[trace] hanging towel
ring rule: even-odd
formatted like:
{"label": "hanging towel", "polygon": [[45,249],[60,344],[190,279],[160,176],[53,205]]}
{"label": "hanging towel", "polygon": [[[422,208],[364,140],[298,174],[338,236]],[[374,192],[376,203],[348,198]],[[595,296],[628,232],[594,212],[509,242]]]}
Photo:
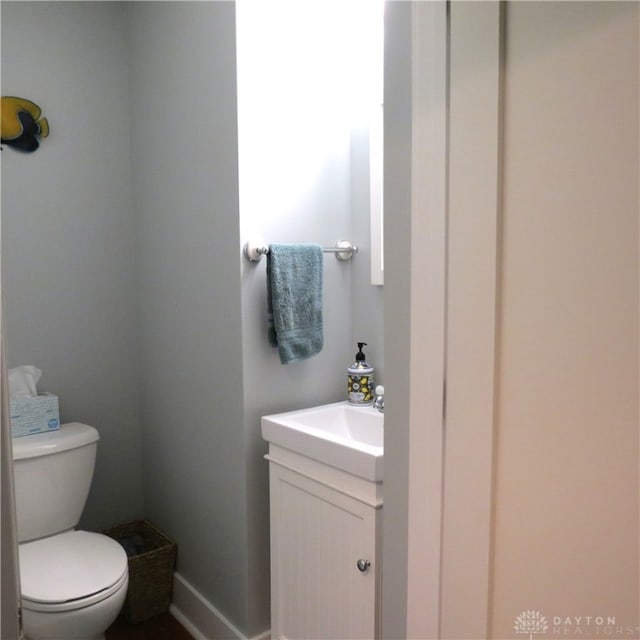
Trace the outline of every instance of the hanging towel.
{"label": "hanging towel", "polygon": [[270,345],[278,348],[281,363],[285,364],[308,358],[320,352],[323,347],[323,319],[322,310],[323,258],[321,246],[314,244],[270,244],[267,259],[268,327]]}

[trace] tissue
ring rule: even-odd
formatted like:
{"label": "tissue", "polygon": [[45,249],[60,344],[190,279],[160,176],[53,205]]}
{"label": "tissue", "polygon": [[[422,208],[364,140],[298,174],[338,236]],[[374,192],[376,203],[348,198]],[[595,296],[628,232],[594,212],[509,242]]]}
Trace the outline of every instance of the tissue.
{"label": "tissue", "polygon": [[37,384],[43,372],[34,366],[26,365],[9,369],[8,374],[9,394],[11,398],[22,398],[35,397],[37,394]]}
{"label": "tissue", "polygon": [[60,422],[58,397],[53,394],[37,391],[37,385],[42,373],[37,367],[27,365],[14,368],[8,371],[8,379],[12,437],[18,437],[56,430],[60,428]]}

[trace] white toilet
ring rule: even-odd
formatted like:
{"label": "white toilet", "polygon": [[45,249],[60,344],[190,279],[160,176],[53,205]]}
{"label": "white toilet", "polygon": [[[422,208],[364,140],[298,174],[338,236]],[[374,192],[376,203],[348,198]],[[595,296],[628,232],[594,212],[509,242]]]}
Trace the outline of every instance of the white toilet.
{"label": "white toilet", "polygon": [[13,450],[22,607],[24,628],[27,640],[91,640],[104,638],[104,632],[116,618],[123,605],[128,585],[128,567],[126,552],[116,541],[102,534],[76,530],[91,484],[99,435],[95,428],[79,423],[68,423],[56,431],[13,439]]}

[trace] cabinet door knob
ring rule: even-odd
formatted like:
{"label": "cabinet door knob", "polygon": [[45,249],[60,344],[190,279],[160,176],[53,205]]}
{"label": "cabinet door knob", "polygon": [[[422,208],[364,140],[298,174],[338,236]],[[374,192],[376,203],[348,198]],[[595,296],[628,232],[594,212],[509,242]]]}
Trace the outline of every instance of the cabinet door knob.
{"label": "cabinet door knob", "polygon": [[369,568],[371,566],[371,562],[369,560],[363,559],[359,559],[356,564],[357,564],[357,568],[362,572],[366,572]]}

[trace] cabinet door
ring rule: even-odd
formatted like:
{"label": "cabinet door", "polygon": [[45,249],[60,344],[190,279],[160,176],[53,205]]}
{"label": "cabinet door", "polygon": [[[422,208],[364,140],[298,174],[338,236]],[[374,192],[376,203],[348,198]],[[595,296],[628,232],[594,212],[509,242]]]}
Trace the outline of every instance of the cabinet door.
{"label": "cabinet door", "polygon": [[[270,473],[271,493],[272,635],[273,639],[372,639],[377,637],[376,509],[289,470],[272,464]],[[371,563],[363,572],[358,566],[359,559]]]}

